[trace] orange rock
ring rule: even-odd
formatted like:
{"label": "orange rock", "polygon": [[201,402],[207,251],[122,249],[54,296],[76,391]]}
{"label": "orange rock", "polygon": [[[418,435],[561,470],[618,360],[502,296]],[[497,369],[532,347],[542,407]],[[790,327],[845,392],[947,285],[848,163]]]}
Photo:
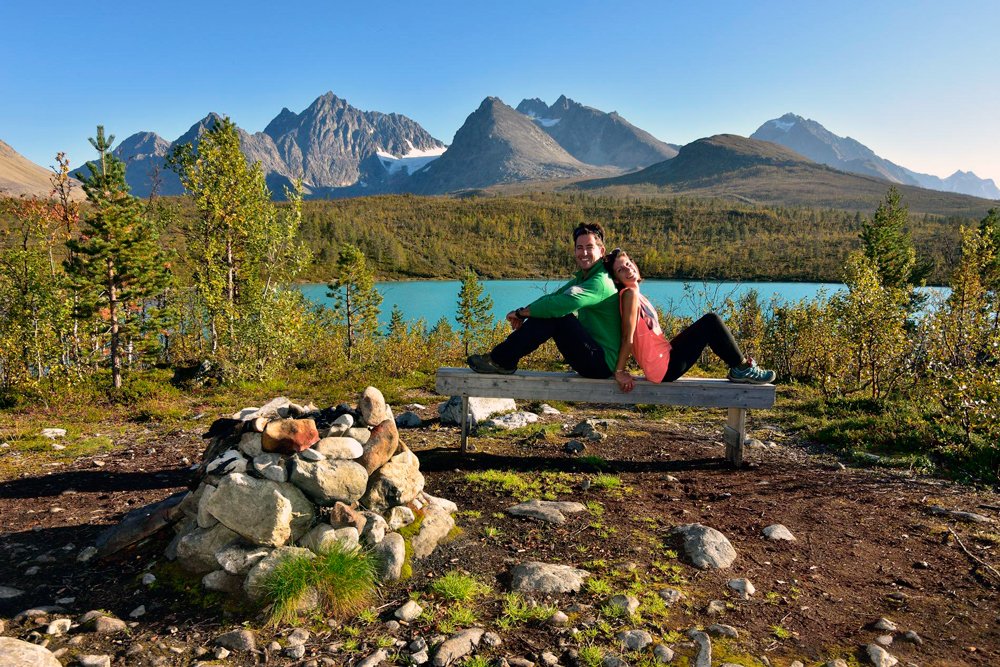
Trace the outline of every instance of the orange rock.
{"label": "orange rock", "polygon": [[320,440],[314,419],[278,419],[269,422],[262,433],[262,449],[266,452],[290,455],[307,449]]}
{"label": "orange rock", "polygon": [[370,475],[384,464],[396,453],[399,443],[398,432],[394,420],[390,418],[383,421],[373,428],[370,439],[364,445],[364,453],[355,461],[363,466]]}

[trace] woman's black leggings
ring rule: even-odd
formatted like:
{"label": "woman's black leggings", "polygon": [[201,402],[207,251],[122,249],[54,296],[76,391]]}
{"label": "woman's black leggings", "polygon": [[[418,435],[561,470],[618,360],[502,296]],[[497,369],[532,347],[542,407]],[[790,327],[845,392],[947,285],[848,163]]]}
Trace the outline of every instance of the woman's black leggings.
{"label": "woman's black leggings", "polygon": [[682,376],[695,364],[707,346],[730,367],[737,367],[743,364],[745,360],[744,355],[729,329],[716,313],[708,313],[671,339],[671,348],[669,362],[664,381],[672,381]]}

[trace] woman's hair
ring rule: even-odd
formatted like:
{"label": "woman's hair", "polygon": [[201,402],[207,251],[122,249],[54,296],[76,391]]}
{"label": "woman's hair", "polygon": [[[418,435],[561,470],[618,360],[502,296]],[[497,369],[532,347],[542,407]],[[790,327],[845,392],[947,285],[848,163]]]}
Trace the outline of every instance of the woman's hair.
{"label": "woman's hair", "polygon": [[574,243],[581,235],[588,234],[593,234],[598,240],[599,244],[603,249],[604,245],[604,231],[601,225],[595,222],[596,223],[580,223],[573,231],[573,237]]}
{"label": "woman's hair", "polygon": [[625,285],[619,281],[614,270],[614,262],[622,255],[628,255],[620,247],[616,247],[603,257],[603,261],[606,272],[607,271],[616,287],[620,291]]}

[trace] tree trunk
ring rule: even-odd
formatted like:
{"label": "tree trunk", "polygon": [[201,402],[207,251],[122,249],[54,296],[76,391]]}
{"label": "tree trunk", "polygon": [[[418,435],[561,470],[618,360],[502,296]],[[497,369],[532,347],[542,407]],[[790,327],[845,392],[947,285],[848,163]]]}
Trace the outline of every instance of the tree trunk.
{"label": "tree trunk", "polygon": [[118,390],[122,385],[122,365],[120,345],[120,335],[118,317],[118,294],[115,282],[115,272],[113,263],[110,259],[107,263],[107,272],[106,276],[108,291],[110,326],[110,349],[113,387]]}

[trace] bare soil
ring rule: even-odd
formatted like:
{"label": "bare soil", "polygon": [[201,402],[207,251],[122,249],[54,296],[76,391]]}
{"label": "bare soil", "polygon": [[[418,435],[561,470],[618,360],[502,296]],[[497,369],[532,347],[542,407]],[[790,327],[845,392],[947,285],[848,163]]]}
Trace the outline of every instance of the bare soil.
{"label": "bare soil", "polygon": [[[457,430],[430,420],[424,428],[401,432],[404,440],[419,456],[429,492],[458,503],[460,534],[413,567],[414,577],[381,590],[378,610],[383,621],[414,591],[425,605],[447,607],[426,594],[428,581],[455,568],[472,574],[495,589],[476,609],[479,625],[494,630],[511,567],[525,561],[560,562],[587,569],[618,591],[642,596],[669,586],[683,590],[686,599],[660,615],[646,613],[638,623],[607,617],[614,630],[642,627],[658,637],[717,622],[737,627],[740,639],[715,642],[716,654],[739,664],[787,665],[796,658],[811,666],[836,656],[863,662],[861,647],[880,635],[869,624],[885,616],[900,627],[889,650],[903,662],[924,666],[1000,665],[1000,581],[995,571],[1000,501],[994,493],[895,471],[840,468],[832,458],[812,453],[766,424],[751,424],[755,437],[779,444],[747,452],[748,465],[736,471],[722,461],[721,416],[712,411],[697,412],[696,421],[643,420],[637,413],[582,407],[546,420],[574,424],[586,416],[614,417],[604,441],[587,443],[586,460],[564,453],[565,436],[531,437],[493,434],[471,439],[478,450],[462,457],[457,450]],[[164,536],[107,562],[78,563],[76,555],[127,512],[186,488],[190,463],[200,460],[206,421],[192,422],[181,430],[138,427],[111,452],[0,483],[0,585],[25,590],[25,595],[0,601],[1,634],[46,643],[68,665],[77,654],[107,653],[122,665],[188,665],[212,658],[213,638],[245,622],[258,632],[258,652],[230,655],[225,664],[305,664],[324,655],[343,665],[372,653],[385,625],[350,622],[313,625],[306,657],[297,661],[265,648],[273,638],[280,642],[291,628],[262,629],[260,614],[230,605],[208,604],[195,592],[169,585],[143,586],[139,580],[147,570],[162,575]],[[513,470],[533,479],[554,471],[568,487],[557,499],[590,502],[591,511],[569,516],[565,524],[552,526],[503,514],[517,499],[469,482],[466,473],[490,469]],[[716,528],[728,537],[740,555],[728,571],[701,571],[672,556],[671,526],[697,522]],[[577,645],[569,629],[530,623],[499,631],[505,642],[490,654],[537,660],[543,650],[560,655]],[[91,609],[104,609],[133,624],[129,635],[109,638],[75,630],[65,637],[45,637],[46,622],[61,615],[73,618]],[[565,609],[575,602],[593,605],[597,617],[608,596],[584,592],[541,601]],[[995,523],[973,524],[930,513],[931,506],[982,513]],[[430,637],[440,629],[424,619],[393,632],[396,638]],[[771,542],[762,536],[763,527],[781,522],[798,538],[796,542]],[[758,592],[743,602],[726,585],[737,576],[751,580]],[[596,465],[622,482],[620,491],[593,484]],[[57,604],[66,610],[14,620],[25,609]],[[722,616],[708,616],[707,603],[718,598],[728,604]],[[901,639],[905,630],[918,632],[922,645]],[[344,643],[347,624],[362,631],[350,642]],[[612,648],[614,634],[591,641]],[[142,604],[146,612],[134,620],[128,615]],[[692,650],[679,643],[679,654],[690,657]]]}

